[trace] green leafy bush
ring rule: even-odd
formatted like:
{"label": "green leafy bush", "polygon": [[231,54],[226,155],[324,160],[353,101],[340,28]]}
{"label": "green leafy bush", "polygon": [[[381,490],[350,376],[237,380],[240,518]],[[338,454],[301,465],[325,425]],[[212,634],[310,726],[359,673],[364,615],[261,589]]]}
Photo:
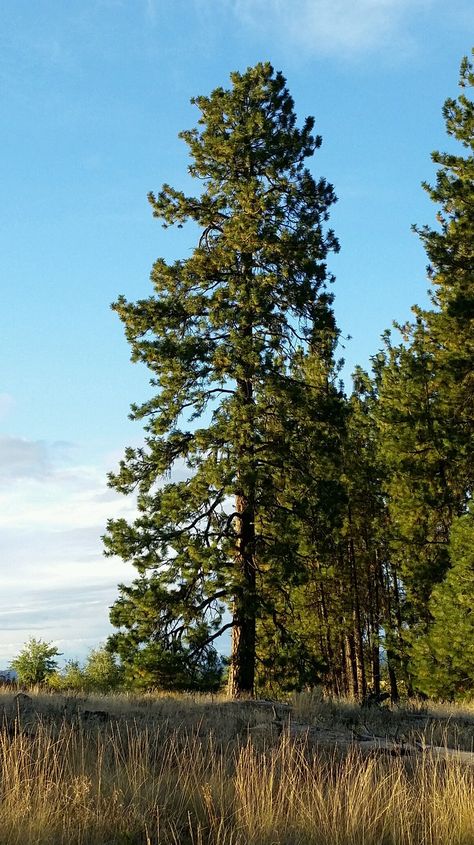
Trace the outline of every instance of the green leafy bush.
{"label": "green leafy bush", "polygon": [[31,637],[25,644],[18,656],[13,659],[10,664],[10,668],[16,672],[20,684],[27,685],[32,685],[44,682],[54,673],[57,667],[57,662],[55,658],[60,655],[58,649],[49,642]]}

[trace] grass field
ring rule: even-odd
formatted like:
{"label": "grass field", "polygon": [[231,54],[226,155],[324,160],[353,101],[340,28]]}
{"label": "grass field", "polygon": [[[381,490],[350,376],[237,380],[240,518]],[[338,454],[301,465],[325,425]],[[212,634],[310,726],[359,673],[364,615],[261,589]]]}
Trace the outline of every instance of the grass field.
{"label": "grass field", "polygon": [[419,845],[472,845],[474,841],[474,766],[462,761],[436,758],[423,754],[362,753],[361,737],[390,738],[400,750],[414,742],[474,751],[474,708],[421,704],[397,708],[361,708],[348,701],[323,701],[317,693],[296,696],[287,708],[252,702],[235,703],[208,697],[119,696],[97,699],[81,699],[30,692],[30,700],[14,699],[13,691],[0,693],[0,715],[4,723],[0,735],[0,845],[209,845]]}

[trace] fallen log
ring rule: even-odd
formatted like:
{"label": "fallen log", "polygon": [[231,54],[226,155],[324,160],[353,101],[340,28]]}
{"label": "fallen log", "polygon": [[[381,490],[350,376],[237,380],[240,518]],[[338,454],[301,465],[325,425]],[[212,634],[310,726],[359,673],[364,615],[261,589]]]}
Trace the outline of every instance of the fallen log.
{"label": "fallen log", "polygon": [[422,749],[422,753],[429,754],[434,759],[439,760],[459,762],[474,766],[474,752],[470,752],[443,747],[433,746],[426,746]]}
{"label": "fallen log", "polygon": [[474,753],[452,748],[418,744],[419,743],[396,743],[385,740],[374,739],[369,741],[365,740],[357,743],[346,743],[358,748],[364,753],[368,754],[372,753],[387,754],[394,757],[403,757],[407,756],[423,758],[424,757],[434,761],[458,762],[474,766]]}
{"label": "fallen log", "polygon": [[363,755],[378,755],[398,757],[428,758],[432,761],[458,762],[474,767],[474,753],[457,749],[406,742],[395,742],[388,739],[374,737],[370,738],[365,736],[359,740],[332,736],[323,730],[308,726],[290,723],[287,727],[290,737],[306,737],[310,742],[322,747],[336,747],[340,750],[349,751],[357,749],[361,751]]}

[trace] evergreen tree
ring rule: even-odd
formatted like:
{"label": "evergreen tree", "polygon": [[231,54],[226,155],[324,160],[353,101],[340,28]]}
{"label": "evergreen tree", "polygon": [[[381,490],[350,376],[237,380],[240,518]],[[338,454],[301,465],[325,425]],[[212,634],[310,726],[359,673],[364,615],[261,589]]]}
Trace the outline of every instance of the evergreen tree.
{"label": "evergreen tree", "polygon": [[433,586],[442,580],[449,564],[448,547],[451,525],[454,518],[463,513],[472,490],[474,403],[473,399],[474,345],[474,275],[473,246],[474,224],[474,105],[466,90],[474,84],[472,65],[464,58],[461,67],[460,85],[464,91],[457,100],[447,99],[443,110],[448,133],[463,145],[468,155],[433,152],[433,161],[440,166],[435,187],[423,184],[431,198],[442,206],[438,216],[439,228],[424,227],[416,230],[424,242],[430,263],[428,271],[433,287],[431,309],[414,308],[415,321],[399,327],[404,342],[394,346],[387,334],[385,352],[379,356],[376,365],[380,398],[378,416],[381,450],[388,472],[386,491],[389,499],[392,528],[392,548],[401,572],[407,595],[405,622],[411,627],[429,621],[428,602]]}
{"label": "evergreen tree", "polygon": [[[330,694],[346,694],[363,700],[371,693],[380,695],[383,668],[387,666],[392,698],[398,698],[396,670],[400,622],[399,603],[399,579],[392,562],[387,538],[388,514],[383,485],[385,469],[378,450],[377,411],[378,400],[375,386],[366,373],[358,369],[354,375],[354,392],[345,402],[338,450],[333,446],[331,450],[332,472],[328,466],[324,472],[326,479],[333,478],[335,483],[329,497],[321,502],[324,521],[319,516],[319,526],[311,537],[312,558],[308,571],[308,581],[302,588],[299,602],[300,616],[299,629],[312,632],[308,639],[317,651],[322,668],[322,682]],[[387,659],[380,660],[383,648]],[[309,501],[319,501],[314,495]]]}
{"label": "evergreen tree", "polygon": [[[401,623],[399,578],[391,559],[387,537],[388,515],[383,486],[385,469],[378,451],[376,386],[361,369],[355,373],[353,395],[347,400],[333,382],[337,371],[332,360],[332,351],[324,361],[308,355],[305,361],[306,381],[321,390],[317,406],[325,411],[315,416],[302,395],[294,413],[293,430],[298,432],[297,442],[292,445],[292,462],[286,473],[288,501],[293,500],[294,534],[299,538],[298,554],[305,563],[300,581],[285,585],[273,607],[277,609],[276,618],[262,618],[259,623],[262,640],[260,644],[259,689],[272,694],[321,682],[329,694],[345,694],[364,699],[370,694],[380,695],[383,670],[387,666],[392,698],[398,698],[397,673]],[[387,658],[382,661],[382,648]]]}
{"label": "evergreen tree", "polygon": [[[318,683],[334,669],[334,655],[329,655],[322,646],[317,590],[322,589],[326,562],[334,547],[334,535],[342,521],[345,502],[345,493],[342,478],[342,452],[346,427],[346,404],[338,378],[341,362],[335,363],[334,357],[338,336],[331,320],[324,331],[319,329],[317,343],[311,344],[307,353],[294,357],[293,376],[300,389],[291,407],[282,405],[276,415],[276,425],[287,438],[286,458],[282,455],[278,468],[275,463],[269,483],[280,491],[279,505],[285,509],[285,521],[289,529],[284,540],[285,548],[292,543],[292,555],[296,562],[290,578],[275,569],[276,577],[265,579],[265,604],[272,612],[260,616],[258,623],[259,646],[258,653],[258,687],[261,692],[274,694]],[[267,530],[280,531],[281,517],[276,517]]]}
{"label": "evergreen tree", "polygon": [[410,625],[427,620],[427,605],[433,585],[442,579],[448,565],[449,531],[454,515],[462,511],[466,490],[456,445],[455,429],[451,428],[448,398],[442,388],[435,347],[425,325],[420,321],[403,328],[408,343],[392,346],[388,335],[385,355],[378,358],[379,400],[377,408],[380,455],[386,469],[384,488],[388,500],[390,516],[390,539],[392,555],[403,582],[406,599],[406,622]]}
{"label": "evergreen tree", "polygon": [[[298,359],[310,348],[316,352],[337,335],[328,290],[327,253],[339,247],[332,231],[323,231],[335,193],[325,179],[315,180],[304,163],[322,143],[313,133],[314,120],[308,117],[300,130],[284,78],[267,63],[231,76],[232,87],[194,100],[201,112],[198,128],[181,133],[191,152],[190,174],[203,183],[202,195],[192,198],[166,185],[150,199],[154,215],[169,225],[194,221],[201,233],[192,257],[169,264],[159,259],[152,269],[153,296],[133,304],[120,297],[114,307],[124,323],[134,360],[143,361],[152,372],[156,395],[132,412],[133,418],[145,420],[146,446],[128,450],[117,474],[110,477],[111,485],[125,494],[137,491],[139,516],[131,525],[124,520],[110,521],[105,539],[107,551],[133,562],[139,574],[133,585],[122,587],[110,616],[118,631],[111,640],[129,673],[154,681],[204,679],[216,669],[215,640],[228,629],[233,629],[229,689],[232,694],[251,693],[254,689],[258,620],[274,616],[276,597],[301,576],[304,564],[294,530],[294,503],[282,478],[286,467],[292,467],[295,413],[304,392],[312,395],[315,414],[318,394],[296,371]],[[179,461],[189,474],[185,481],[163,483]]]}
{"label": "evergreen tree", "polygon": [[465,57],[461,63],[460,78],[461,95],[456,99],[449,98],[445,103],[443,110],[447,133],[463,146],[467,154],[433,152],[432,159],[439,167],[435,186],[423,185],[433,201],[442,206],[437,216],[439,228],[433,229],[427,226],[417,230],[423,242],[429,259],[428,273],[433,285],[432,297],[433,309],[419,312],[436,347],[436,365],[444,392],[449,398],[450,437],[455,436],[457,449],[460,457],[458,468],[462,473],[466,489],[472,489],[474,420],[474,103],[468,92],[474,88],[474,67]]}
{"label": "evergreen tree", "polygon": [[468,513],[453,522],[449,549],[451,565],[444,580],[433,589],[429,604],[431,622],[425,635],[415,641],[412,651],[411,669],[416,689],[428,695],[451,699],[472,696],[474,687],[474,511]]}
{"label": "evergreen tree", "polygon": [[340,563],[347,585],[345,592],[345,628],[348,684],[350,692],[365,700],[369,694],[380,695],[382,676],[381,648],[385,653],[385,664],[388,670],[392,699],[398,698],[395,668],[395,644],[397,640],[398,579],[390,554],[387,537],[389,519],[384,491],[385,467],[379,453],[377,424],[378,399],[375,382],[358,367],[353,375],[353,390],[349,400],[349,414],[344,453],[344,478],[347,495],[347,505],[340,540]]}

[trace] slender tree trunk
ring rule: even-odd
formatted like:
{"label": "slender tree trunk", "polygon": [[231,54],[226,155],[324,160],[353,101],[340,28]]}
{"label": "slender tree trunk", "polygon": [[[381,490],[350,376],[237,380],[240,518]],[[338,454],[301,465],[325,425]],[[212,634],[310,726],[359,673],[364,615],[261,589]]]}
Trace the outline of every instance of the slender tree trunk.
{"label": "slender tree trunk", "polygon": [[380,647],[379,643],[380,637],[380,620],[381,616],[380,607],[380,570],[377,547],[374,551],[373,579],[374,591],[374,601],[370,603],[371,646],[372,666],[372,685],[373,691],[376,696],[380,695],[381,689],[380,654]]}
{"label": "slender tree trunk", "polygon": [[[345,695],[350,695],[350,684],[348,663],[349,665],[348,656],[348,647],[346,635],[344,634],[340,645],[341,663],[340,686],[340,694]],[[339,695],[339,692],[335,693]]]}
{"label": "slender tree trunk", "polygon": [[340,668],[336,665],[334,650],[331,639],[331,634],[327,608],[323,581],[321,580],[319,587],[320,587],[320,608],[324,635],[325,647],[323,650],[323,654],[326,652],[329,669],[329,674],[334,693],[338,694],[339,683],[336,675]]}
{"label": "slender tree trunk", "polygon": [[355,547],[353,537],[353,529],[351,509],[349,505],[348,510],[349,523],[351,534],[349,541],[349,554],[351,577],[353,592],[353,600],[354,634],[356,653],[356,663],[358,670],[358,682],[357,687],[362,697],[366,697],[367,691],[366,674],[365,670],[364,653],[363,635],[359,593]]}
{"label": "slender tree trunk", "polygon": [[400,650],[400,640],[402,629],[402,623],[398,585],[397,574],[392,562],[390,562],[386,570],[386,589],[387,619],[385,625],[385,632],[387,665],[390,687],[391,701],[393,703],[399,700],[399,694],[395,666],[401,662],[397,659],[394,651],[390,644],[393,643],[395,637]]}
{"label": "slender tree trunk", "polygon": [[399,694],[396,675],[394,662],[395,664],[394,654],[389,648],[387,651],[387,663],[390,687],[390,694],[392,703],[396,703],[399,699]]}
{"label": "slender tree trunk", "polygon": [[377,639],[374,639],[374,643],[372,649],[372,681],[373,691],[376,696],[379,696],[381,692],[381,683],[380,660],[380,653],[378,641],[378,633],[377,635]]}
{"label": "slender tree trunk", "polygon": [[[401,603],[400,595],[399,584],[396,568],[392,562],[392,573],[394,588],[395,612],[397,627],[398,651],[398,665],[401,666],[404,679],[406,682],[407,692],[410,697],[414,695],[414,693],[408,669],[408,657],[405,648],[403,636],[403,627]],[[397,698],[393,700],[398,700],[398,690],[396,690]]]}
{"label": "slender tree trunk", "polygon": [[353,633],[348,633],[345,638],[346,650],[347,684],[350,696],[354,698],[358,698],[359,692],[357,664],[357,657],[354,637]]}

